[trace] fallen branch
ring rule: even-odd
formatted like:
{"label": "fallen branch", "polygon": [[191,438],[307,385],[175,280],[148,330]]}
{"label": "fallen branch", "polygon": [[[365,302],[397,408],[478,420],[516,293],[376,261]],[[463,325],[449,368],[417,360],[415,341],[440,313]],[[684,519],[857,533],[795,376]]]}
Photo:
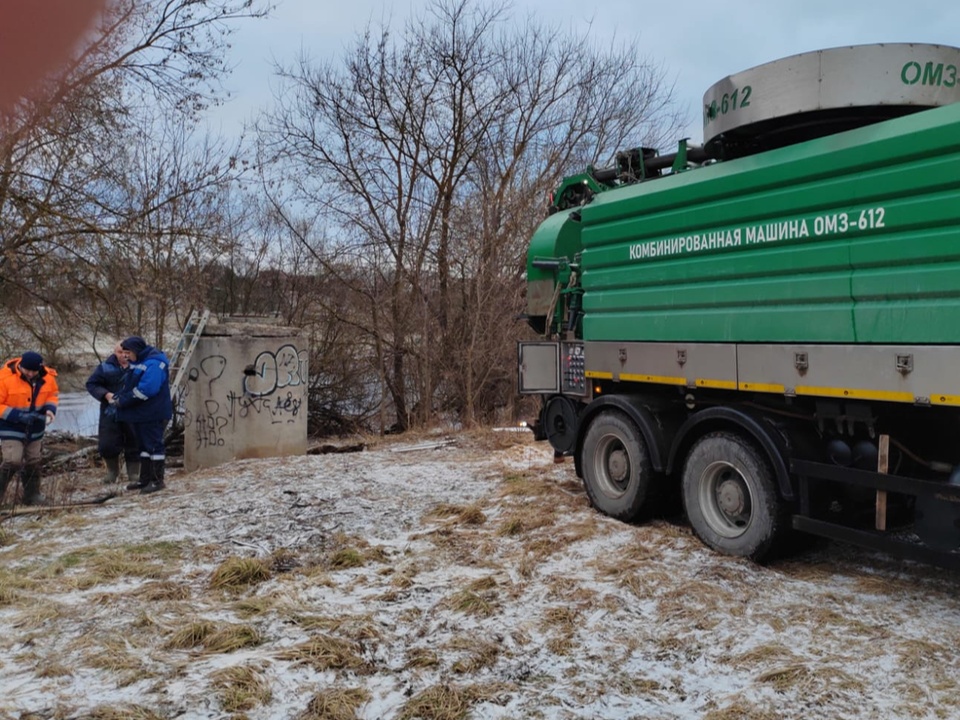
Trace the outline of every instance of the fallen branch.
{"label": "fallen branch", "polygon": [[413,445],[392,447],[388,450],[393,453],[401,453],[425,450],[441,449],[441,448],[456,444],[456,439],[446,439],[437,441],[425,442]]}
{"label": "fallen branch", "polygon": [[110,492],[110,493],[87,500],[49,505],[16,505],[8,509],[0,510],[0,517],[8,517],[49,512],[68,509],[79,508],[101,505],[113,498],[118,496],[118,492]]}
{"label": "fallen branch", "polygon": [[45,462],[45,468],[52,469],[64,465],[76,460],[85,459],[98,452],[97,445],[91,445],[69,454],[51,458]]}

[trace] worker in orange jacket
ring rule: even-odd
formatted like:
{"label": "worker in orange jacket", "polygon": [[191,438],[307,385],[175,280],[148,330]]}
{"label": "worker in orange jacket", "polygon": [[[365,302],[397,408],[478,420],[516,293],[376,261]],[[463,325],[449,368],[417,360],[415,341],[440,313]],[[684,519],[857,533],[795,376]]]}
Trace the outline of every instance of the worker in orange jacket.
{"label": "worker in orange jacket", "polygon": [[44,504],[46,500],[40,492],[40,469],[42,441],[46,427],[53,421],[58,408],[59,396],[56,370],[44,365],[42,355],[29,350],[0,366],[0,453],[2,457],[0,464],[0,502],[11,479],[20,471],[23,488],[23,502],[28,505]]}

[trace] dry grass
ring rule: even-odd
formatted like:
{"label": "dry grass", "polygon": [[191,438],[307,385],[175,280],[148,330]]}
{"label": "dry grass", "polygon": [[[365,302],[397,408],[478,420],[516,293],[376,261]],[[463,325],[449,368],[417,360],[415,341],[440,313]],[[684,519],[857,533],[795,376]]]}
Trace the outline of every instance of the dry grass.
{"label": "dry grass", "polygon": [[297,720],[356,720],[358,711],[362,705],[370,700],[370,695],[366,690],[359,688],[333,688],[319,693],[310,700],[306,709],[302,714],[298,716]]}
{"label": "dry grass", "polygon": [[532,469],[524,471],[510,470],[504,475],[499,493],[501,498],[511,497],[518,498],[539,498],[555,494],[555,488],[551,484],[544,481],[540,470]]}
{"label": "dry grass", "polygon": [[668,587],[676,579],[666,571],[660,570],[652,571],[648,570],[644,571],[632,570],[622,574],[619,580],[620,585],[626,588],[639,599],[653,599],[664,587]]}
{"label": "dry grass", "polygon": [[161,541],[156,541],[129,545],[122,548],[123,552],[153,560],[157,560],[165,562],[170,562],[183,559],[185,551],[188,546],[181,542],[163,540]]}
{"label": "dry grass", "polygon": [[[0,571],[0,605],[6,592],[15,609],[2,608],[5,618],[31,607],[37,629],[0,641],[0,665],[29,667],[53,689],[93,676],[90,699],[143,703],[97,708],[104,718],[146,718],[178,711],[166,688],[185,687],[188,701],[228,720],[281,716],[297,720],[366,718],[380,703],[407,703],[382,712],[406,720],[454,720],[481,715],[480,701],[517,708],[511,715],[526,718],[574,718],[582,704],[613,694],[650,703],[652,719],[685,708],[702,720],[773,720],[798,707],[854,718],[857,698],[867,714],[881,706],[892,717],[948,717],[960,703],[960,685],[949,676],[960,632],[927,635],[892,620],[880,580],[858,580],[856,569],[821,574],[832,587],[818,588],[796,580],[800,570],[763,567],[710,555],[684,528],[657,522],[634,526],[615,522],[590,509],[569,464],[554,468],[523,452],[513,456],[529,469],[516,471],[504,465],[469,490],[487,494],[437,505],[420,513],[421,528],[406,526],[411,506],[393,518],[393,497],[364,496],[363,508],[386,520],[401,519],[408,543],[392,543],[389,556],[359,535],[373,518],[353,524],[349,513],[323,513],[320,528],[306,510],[293,520],[307,529],[287,536],[275,528],[259,542],[263,566],[250,575],[233,568],[234,579],[214,583],[215,569],[226,574],[229,540],[198,547],[158,544],[86,548],[81,540],[66,554],[62,538],[31,559],[25,555]],[[58,596],[81,583],[136,576],[129,562],[171,570],[169,575],[97,589],[81,598]],[[698,696],[705,675],[729,674],[738,690]],[[907,593],[939,592],[950,605],[956,583],[931,578]],[[51,703],[50,717],[91,717],[89,707],[62,709]],[[44,542],[43,526],[28,530],[26,518],[11,527]],[[500,687],[471,685],[491,676],[510,678]],[[870,697],[881,672],[889,673],[876,700]],[[70,638],[82,627],[87,645],[78,648]],[[857,602],[860,589],[875,593],[865,605]],[[5,561],[25,543],[0,550]],[[809,598],[792,592],[788,584],[802,585]],[[261,638],[263,628],[277,628],[276,637]],[[115,689],[139,680],[121,696]],[[277,542],[295,548],[270,551]]]}
{"label": "dry grass", "polygon": [[270,578],[271,574],[267,563],[257,558],[235,556],[227,559],[214,570],[210,580],[210,587],[218,590],[239,591],[260,583]]}
{"label": "dry grass", "polygon": [[457,674],[472,674],[493,666],[500,656],[503,647],[501,643],[489,641],[476,637],[470,636],[457,639],[448,644],[451,649],[465,651],[465,655],[457,659],[451,666],[451,671]]}
{"label": "dry grass", "polygon": [[383,550],[377,547],[371,547],[366,539],[349,535],[345,533],[336,533],[330,539],[329,548],[322,561],[322,565],[328,572],[361,567],[370,562],[385,562],[387,558]]}
{"label": "dry grass", "polygon": [[533,438],[531,431],[509,432],[497,431],[491,428],[479,428],[464,432],[458,433],[458,437],[462,438],[461,443],[473,450],[485,454],[501,452],[516,447],[520,447],[530,444]]}
{"label": "dry grass", "polygon": [[137,655],[137,648],[130,643],[126,637],[115,635],[111,635],[104,638],[95,638],[79,639],[73,643],[74,648],[80,652],[86,666],[118,674],[125,674],[131,677],[141,672],[143,668],[142,662]]}
{"label": "dry grass", "polygon": [[521,554],[515,565],[517,571],[520,577],[527,581],[531,580],[535,577],[538,567],[547,559],[541,554],[526,550],[521,553]]}
{"label": "dry grass", "polygon": [[291,608],[283,612],[282,616],[287,618],[292,622],[307,631],[320,631],[326,634],[335,633],[339,636],[347,638],[358,642],[376,640],[380,639],[382,634],[380,628],[371,615],[367,614],[359,615],[348,614],[337,616],[330,616],[313,614],[301,608]]}
{"label": "dry grass", "polygon": [[22,609],[14,621],[14,627],[21,629],[38,629],[50,622],[76,616],[78,611],[71,609],[67,606],[59,603],[46,601],[36,601],[29,604],[24,603],[23,598],[19,598],[16,607]]}
{"label": "dry grass", "polygon": [[408,589],[415,584],[415,578],[418,573],[417,569],[412,567],[404,567],[398,572],[394,574],[390,581],[390,586],[395,589],[400,590]]}
{"label": "dry grass", "polygon": [[160,581],[155,581],[146,583],[134,591],[133,595],[143,600],[152,602],[165,601],[183,601],[191,598],[191,589],[189,585],[173,581],[165,580]]}
{"label": "dry grass", "polygon": [[595,604],[599,593],[593,588],[584,585],[575,578],[561,577],[554,577],[547,584],[548,595],[558,601],[575,606],[581,605],[588,606]]}
{"label": "dry grass", "polygon": [[865,689],[864,683],[836,667],[819,663],[815,666],[804,664],[792,664],[767,671],[758,676],[757,682],[771,686],[777,693],[800,693],[800,696],[811,698],[825,697],[833,697],[842,692],[861,696]]}
{"label": "dry grass", "polygon": [[546,631],[557,631],[570,632],[575,629],[577,622],[581,615],[580,611],[574,607],[566,606],[550,608],[546,611],[541,622],[541,627]]}
{"label": "dry grass", "polygon": [[333,552],[329,557],[327,561],[327,567],[331,570],[340,570],[361,567],[366,564],[366,559],[361,551],[355,548],[343,548]]}
{"label": "dry grass", "polygon": [[257,596],[243,599],[232,604],[231,607],[239,616],[246,618],[265,616],[273,610],[276,606],[277,602],[274,598]]}
{"label": "dry grass", "polygon": [[163,578],[167,572],[162,562],[151,562],[149,556],[139,553],[120,550],[121,551],[105,551],[94,556],[89,564],[90,575],[98,579],[98,583],[106,581],[113,581],[123,577],[141,577],[153,579]]}
{"label": "dry grass", "polygon": [[351,670],[359,672],[369,670],[368,664],[361,655],[362,649],[359,643],[327,635],[317,635],[310,640],[280,652],[276,655],[279,659],[310,666],[318,671],[333,670]]}
{"label": "dry grass", "polygon": [[220,627],[204,641],[204,647],[207,651],[220,654],[234,652],[243,648],[254,647],[263,643],[263,637],[257,629],[249,625],[237,624],[229,624]]}
{"label": "dry grass", "polygon": [[85,566],[88,561],[102,551],[95,547],[84,547],[69,552],[62,555],[55,560],[39,570],[36,574],[37,578],[48,579],[58,577],[70,570]]}
{"label": "dry grass", "polygon": [[771,664],[775,662],[781,666],[792,666],[798,663],[799,659],[795,653],[785,646],[778,643],[772,643],[759,646],[730,658],[724,660],[737,668],[748,668]]}
{"label": "dry grass", "polygon": [[211,684],[217,692],[223,710],[232,713],[250,710],[268,703],[272,698],[272,694],[269,684],[261,671],[257,668],[249,666],[233,666],[216,671],[211,677]]}
{"label": "dry grass", "polygon": [[776,691],[781,693],[799,686],[808,686],[815,672],[804,664],[791,664],[793,665],[782,666],[763,672],[757,677],[757,681],[772,686]]}
{"label": "dry grass", "polygon": [[929,669],[946,661],[952,654],[947,648],[940,644],[931,641],[910,639],[900,642],[897,646],[897,654],[901,668],[907,671],[915,671],[923,669]]}
{"label": "dry grass", "polygon": [[455,593],[446,601],[446,605],[455,611],[474,616],[489,617],[497,611],[497,605],[494,594],[488,593],[481,594],[469,589],[465,589]]}
{"label": "dry grass", "polygon": [[426,648],[413,648],[408,651],[404,669],[425,668],[435,668],[440,666],[440,659],[438,654],[434,650]]}
{"label": "dry grass", "polygon": [[427,511],[424,516],[426,518],[441,518],[439,519],[454,517],[463,512],[465,506],[456,504],[446,503],[441,503],[436,505]]}
{"label": "dry grass", "polygon": [[815,605],[797,603],[781,608],[780,615],[787,614],[793,621],[817,627],[819,632],[829,639],[843,643],[848,642],[850,637],[855,636],[877,640],[883,640],[889,633],[889,629],[880,621],[871,622],[869,616],[852,614],[843,610],[843,606],[822,603]]}
{"label": "dry grass", "polygon": [[780,712],[759,707],[753,702],[746,702],[738,700],[721,709],[714,709],[707,712],[702,716],[702,720],[782,720],[784,714]]}
{"label": "dry grass", "polygon": [[297,553],[286,548],[279,548],[271,553],[267,561],[268,567],[272,573],[282,573],[289,572],[297,568],[302,567],[303,563]]}
{"label": "dry grass", "polygon": [[17,588],[11,583],[4,582],[2,578],[0,578],[0,607],[16,604],[20,600],[20,595],[17,591]]}
{"label": "dry grass", "polygon": [[487,516],[479,505],[474,504],[466,507],[458,516],[457,519],[461,524],[474,526],[484,524],[487,520]]}
{"label": "dry grass", "polygon": [[201,620],[190,623],[176,631],[164,646],[168,649],[177,650],[187,650],[201,647],[207,652],[219,654],[232,652],[247,647],[255,647],[263,642],[263,638],[259,631],[249,625],[228,623],[219,625],[205,620]]}
{"label": "dry grass", "polygon": [[157,713],[143,706],[134,704],[125,704],[114,706],[99,706],[91,711],[87,717],[91,720],[165,720],[163,715]]}
{"label": "dry grass", "polygon": [[158,579],[170,574],[168,568],[179,555],[176,544],[161,543],[152,545],[140,545],[105,548],[94,546],[82,547],[63,554],[51,561],[38,567],[23,569],[24,574],[28,574],[38,582],[44,582],[48,591],[58,589],[49,581],[60,578],[64,590],[84,590],[130,577]]}
{"label": "dry grass", "polygon": [[[547,527],[553,527],[557,521],[557,515],[553,507],[528,506],[514,510],[500,523],[497,532],[500,536],[512,537],[532,532]],[[551,547],[556,545],[555,539],[551,539]]]}
{"label": "dry grass", "polygon": [[734,592],[716,584],[697,579],[678,584],[674,582],[670,589],[657,597],[657,606],[658,616],[665,620],[683,620],[700,630],[711,630],[723,622],[728,622],[731,617],[740,617],[745,609],[742,604],[738,603]]}
{"label": "dry grass", "polygon": [[448,684],[442,684],[429,687],[415,695],[403,705],[396,720],[462,720],[468,716],[471,705],[486,700],[493,700],[503,688],[499,686],[476,686],[460,687]]}
{"label": "dry grass", "polygon": [[558,529],[559,531],[556,536],[557,546],[567,546],[579,542],[587,541],[596,537],[603,530],[597,513],[592,513],[576,520],[563,522]]}
{"label": "dry grass", "polygon": [[36,673],[38,677],[43,678],[68,677],[73,675],[73,669],[57,661],[46,661],[39,664]]}
{"label": "dry grass", "polygon": [[614,683],[617,688],[622,694],[643,698],[649,698],[658,702],[663,702],[665,695],[665,688],[660,682],[644,677],[630,674],[632,675],[618,675],[615,679]]}
{"label": "dry grass", "polygon": [[165,645],[166,649],[179,650],[186,650],[202,646],[206,641],[216,630],[216,624],[210,621],[203,620],[192,622],[181,628],[175,632]]}
{"label": "dry grass", "polygon": [[401,710],[398,720],[461,720],[466,717],[470,706],[470,694],[460,688],[450,685],[436,685],[428,688],[420,692],[405,703]]}

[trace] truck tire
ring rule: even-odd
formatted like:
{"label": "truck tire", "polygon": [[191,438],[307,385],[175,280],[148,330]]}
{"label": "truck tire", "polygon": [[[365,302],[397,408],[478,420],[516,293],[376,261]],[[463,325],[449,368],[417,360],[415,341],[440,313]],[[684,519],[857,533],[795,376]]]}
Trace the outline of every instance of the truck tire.
{"label": "truck tire", "polygon": [[590,423],[584,439],[581,464],[585,489],[593,506],[605,515],[624,521],[634,520],[639,515],[646,499],[653,471],[645,441],[638,428],[621,412],[602,412]]}
{"label": "truck tire", "polygon": [[695,533],[704,543],[720,553],[760,561],[768,556],[787,526],[785,506],[778,493],[772,471],[766,458],[754,445],[738,435],[725,432],[716,432],[704,436],[697,441],[687,456],[681,479],[683,502],[687,517]]}

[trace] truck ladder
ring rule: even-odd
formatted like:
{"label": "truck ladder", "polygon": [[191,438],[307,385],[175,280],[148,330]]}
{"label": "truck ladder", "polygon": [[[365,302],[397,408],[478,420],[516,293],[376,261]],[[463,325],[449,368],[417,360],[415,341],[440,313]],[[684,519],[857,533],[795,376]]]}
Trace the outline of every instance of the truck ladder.
{"label": "truck ladder", "polygon": [[206,309],[200,310],[193,309],[190,313],[177,346],[170,358],[170,364],[169,371],[172,378],[170,385],[171,395],[175,398],[186,376],[186,371],[190,360],[210,315],[210,311]]}

